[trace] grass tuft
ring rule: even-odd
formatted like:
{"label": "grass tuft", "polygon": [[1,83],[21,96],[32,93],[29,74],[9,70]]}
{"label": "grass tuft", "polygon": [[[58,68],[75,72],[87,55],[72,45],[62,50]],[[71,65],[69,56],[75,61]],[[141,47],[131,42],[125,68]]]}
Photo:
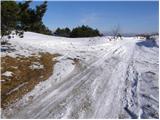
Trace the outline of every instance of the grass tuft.
{"label": "grass tuft", "polygon": [[[23,97],[22,96],[29,92],[40,82],[46,80],[52,75],[53,71],[53,68],[54,64],[58,61],[52,59],[55,58],[60,55],[59,54],[41,53],[39,53],[39,56],[35,55],[28,57],[20,56],[16,58],[13,58],[9,56],[2,57],[1,59],[1,101],[1,107],[4,108],[15,102],[19,99]],[[43,65],[43,69],[31,69],[30,66],[33,65],[34,62],[39,63],[42,65]],[[6,76],[2,75],[4,72],[9,71],[13,73],[12,76]]]}

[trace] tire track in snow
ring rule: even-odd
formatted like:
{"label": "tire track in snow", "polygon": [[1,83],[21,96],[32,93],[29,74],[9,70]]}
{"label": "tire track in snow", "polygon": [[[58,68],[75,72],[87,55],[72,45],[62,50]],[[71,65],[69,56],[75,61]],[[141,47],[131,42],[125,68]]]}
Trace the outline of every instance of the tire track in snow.
{"label": "tire track in snow", "polygon": [[[106,52],[105,50],[103,54],[102,52],[102,57],[89,65],[85,70],[80,73],[79,73],[68,81],[61,85],[56,89],[53,89],[53,92],[49,93],[48,95],[44,95],[44,99],[40,100],[39,99],[34,102],[20,111],[17,115],[11,117],[20,118],[38,118],[44,118],[48,116],[48,113],[44,114],[44,112],[48,111],[49,107],[51,106],[53,109],[56,104],[57,101],[60,101],[61,98],[65,98],[70,92],[72,94],[73,89],[77,87],[75,86],[81,86],[83,84],[83,80],[84,82],[86,81],[92,77],[93,77],[92,80],[96,79],[97,75],[93,75],[98,72],[95,66],[102,64],[104,61],[105,60],[112,57],[113,53],[114,53],[123,45],[111,48],[110,52],[104,53]],[[84,80],[83,78],[84,75]],[[94,74],[93,72],[94,70]],[[88,74],[88,78],[87,76]],[[103,70],[103,67],[102,68]],[[53,101],[50,101],[51,100]]]}
{"label": "tire track in snow", "polygon": [[[133,114],[129,112],[130,106],[136,105],[137,99],[137,89],[138,83],[133,80],[137,77],[137,73],[129,69],[134,69],[133,60],[133,52],[135,48],[135,42],[125,41],[120,44],[114,45],[103,51],[101,53],[97,52],[97,56],[94,60],[85,61],[85,63],[81,62],[82,65],[87,65],[87,67],[80,70],[75,70],[76,72],[66,80],[58,86],[48,89],[49,92],[42,95],[34,101],[26,106],[19,108],[19,111],[16,111],[15,114],[10,115],[11,118],[121,118],[125,117],[127,111],[130,116],[134,118]],[[126,73],[127,71],[128,73],[127,79],[130,78],[134,81],[131,83],[136,85],[130,88],[125,88],[129,91],[130,90],[133,92],[128,92],[124,93]],[[124,109],[125,105],[126,109],[125,113],[122,109]],[[131,73],[134,76],[130,76]],[[132,107],[137,109],[137,107]]]}
{"label": "tire track in snow", "polygon": [[[141,68],[139,65],[140,64],[144,65],[143,61],[136,56],[140,56],[139,53],[140,53],[144,50],[140,51],[142,50],[137,46],[135,47],[135,51],[131,58],[131,60],[128,66],[126,74],[126,78],[125,85],[123,102],[122,102],[124,105],[123,117],[121,118],[131,118],[135,119],[140,118],[158,118],[157,115],[158,117],[156,110],[152,107],[156,104],[158,104],[158,102],[154,100],[153,100],[154,102],[153,103],[151,98],[145,93],[142,91],[146,91],[145,89],[146,84],[148,86],[147,90],[148,90],[148,93],[151,89],[149,88],[155,85],[150,83],[146,83],[146,81],[143,76],[148,72],[142,73],[145,71],[147,71],[147,66]],[[148,61],[147,59],[148,51],[147,54],[145,52],[144,56],[146,56],[146,59],[143,58],[143,60]],[[155,78],[149,78],[151,82],[154,82],[154,79],[157,79]],[[140,71],[141,70],[139,68],[144,69]],[[150,67],[149,69],[152,71],[152,70]],[[149,64],[151,63],[146,63]],[[156,93],[155,91],[154,94]],[[154,55],[153,53],[152,55]],[[148,81],[148,78],[147,79]]]}

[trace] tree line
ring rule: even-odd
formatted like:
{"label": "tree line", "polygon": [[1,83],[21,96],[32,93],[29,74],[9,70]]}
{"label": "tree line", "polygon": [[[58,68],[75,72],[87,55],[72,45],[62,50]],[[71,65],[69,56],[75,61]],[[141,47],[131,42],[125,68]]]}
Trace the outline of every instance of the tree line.
{"label": "tree line", "polygon": [[30,9],[30,4],[32,1],[18,2],[18,3],[15,1],[1,1],[1,34],[2,36],[10,34],[12,30],[21,31],[31,31],[44,34],[52,34],[52,32],[46,27],[42,21],[42,19],[47,9],[47,1],[45,1],[40,5],[38,7],[37,5],[35,9],[31,8]]}
{"label": "tree line", "polygon": [[36,6],[34,9],[30,7],[30,3],[33,1],[15,2],[17,1],[1,1],[1,36],[8,35],[14,30],[16,31],[16,34],[22,35],[23,33],[23,31],[28,31],[40,33],[49,35],[53,35],[67,37],[88,37],[101,36],[100,32],[96,29],[94,29],[88,26],[83,25],[78,27],[74,28],[71,30],[68,28],[57,28],[55,32],[54,33],[45,26],[42,20],[43,17],[47,10],[47,1],[45,1],[41,4]]}
{"label": "tree line", "polygon": [[88,26],[83,25],[75,28],[72,29],[74,30],[70,30],[70,29],[66,27],[67,28],[61,28],[63,29],[57,28],[56,31],[55,30],[54,35],[59,36],[66,37],[70,37],[74,38],[79,37],[89,37],[102,36],[102,34],[100,34],[100,32],[96,29],[94,29]]}

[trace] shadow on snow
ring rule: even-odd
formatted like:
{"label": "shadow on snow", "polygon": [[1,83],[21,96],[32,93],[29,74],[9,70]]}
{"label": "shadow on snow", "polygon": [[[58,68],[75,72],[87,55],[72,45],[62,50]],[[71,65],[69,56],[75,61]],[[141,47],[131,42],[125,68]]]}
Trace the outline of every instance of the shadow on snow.
{"label": "shadow on snow", "polygon": [[138,46],[142,46],[152,48],[152,47],[156,47],[159,48],[159,47],[156,42],[155,40],[147,40],[140,42],[136,43]]}

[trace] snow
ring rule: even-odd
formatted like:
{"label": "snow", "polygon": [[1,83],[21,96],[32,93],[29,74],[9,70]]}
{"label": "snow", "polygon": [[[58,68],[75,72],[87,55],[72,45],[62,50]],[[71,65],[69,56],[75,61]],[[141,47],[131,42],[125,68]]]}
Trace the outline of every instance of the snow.
{"label": "snow", "polygon": [[1,82],[5,82],[6,81],[2,79],[1,81],[0,79]]}
{"label": "snow", "polygon": [[55,63],[54,70],[53,77],[55,81],[56,82],[60,82],[71,73],[74,69],[74,65],[72,63],[74,62],[71,60],[62,60],[64,59],[60,60],[56,65]]}
{"label": "snow", "polygon": [[[44,52],[57,53],[61,55],[55,60],[59,61],[53,67],[53,75],[50,76],[49,79],[38,84],[32,91],[28,93],[20,100],[6,109],[1,111],[4,118],[80,118],[154,118],[158,118],[159,114],[158,110],[159,108],[159,92],[158,79],[159,61],[158,57],[159,51],[159,39],[156,37],[156,43],[153,41],[147,41],[133,37],[123,37],[123,40],[109,40],[110,36],[87,38],[69,38],[50,36],[29,32],[24,32],[24,38],[13,37],[10,41],[16,50],[10,53],[4,53],[8,55],[16,56],[17,54],[27,56],[42,51]],[[33,69],[34,67],[41,64],[35,63]],[[75,63],[75,58],[79,62]]]}
{"label": "snow", "polygon": [[36,69],[43,69],[45,67],[38,62],[33,62],[32,65],[29,66],[29,68],[33,70]]}
{"label": "snow", "polygon": [[24,86],[24,85],[28,83],[29,82],[24,82],[26,83],[23,83],[18,86],[12,90],[7,93],[7,95],[8,95],[18,90],[20,90],[18,89]]}
{"label": "snow", "polygon": [[1,74],[3,75],[1,76],[12,77],[13,73],[14,72],[9,71],[7,71]]}

